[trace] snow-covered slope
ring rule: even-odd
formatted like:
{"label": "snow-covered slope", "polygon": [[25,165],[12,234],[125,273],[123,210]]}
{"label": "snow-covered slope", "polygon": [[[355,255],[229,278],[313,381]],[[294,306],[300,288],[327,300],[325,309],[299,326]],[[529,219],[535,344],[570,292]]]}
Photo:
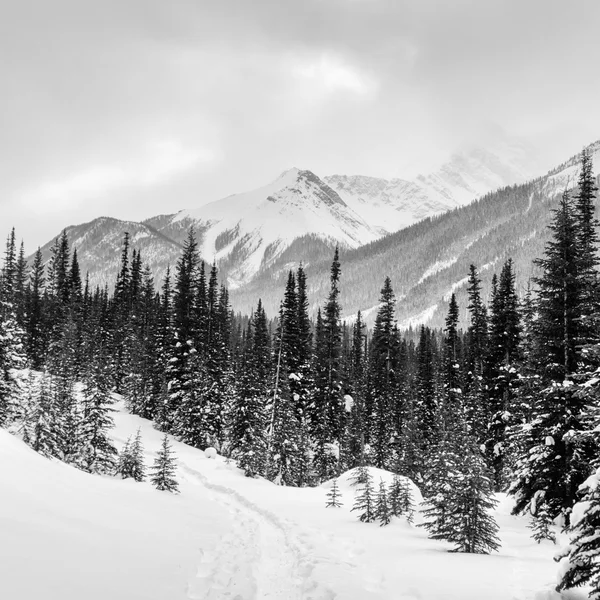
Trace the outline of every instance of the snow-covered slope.
{"label": "snow-covered slope", "polygon": [[[142,253],[144,262],[149,266],[156,281],[160,282],[168,264],[175,265],[183,247],[171,238],[167,237],[148,225],[131,221],[125,221],[107,217],[100,217],[90,222],[65,228],[73,249],[77,249],[79,262],[83,276],[89,272],[92,290],[97,285],[103,288],[106,284],[109,288],[114,285],[121,259],[122,246],[125,232],[129,233],[131,246]],[[50,259],[53,240],[40,248],[45,262]]]}
{"label": "snow-covered slope", "polygon": [[503,138],[488,147],[472,146],[458,152],[438,170],[426,175],[420,175],[411,180],[401,179],[384,179],[362,176],[333,175],[325,177],[324,181],[331,186],[356,213],[360,215],[375,229],[382,234],[392,233],[428,217],[436,215],[466,204],[498,188],[524,182],[540,174],[531,158],[532,148],[522,142]]}
{"label": "snow-covered slope", "polygon": [[[354,493],[347,476],[341,478],[343,508],[325,508],[326,485],[316,488],[279,487],[265,481],[245,478],[238,469],[221,458],[210,460],[202,452],[175,442],[181,495],[155,491],[149,484],[88,475],[63,464],[48,461],[0,429],[0,499],[0,581],[1,597],[13,600],[167,600],[202,599],[213,600],[483,600],[560,600],[554,592],[556,566],[552,559],[556,549],[549,541],[538,545],[530,539],[525,519],[510,516],[511,502],[502,495],[496,513],[503,545],[499,553],[487,556],[450,553],[448,544],[429,540],[423,530],[397,518],[387,527],[359,522],[351,510]],[[140,427],[149,465],[163,435],[148,422],[120,411],[116,415],[115,441],[118,447]],[[389,472],[371,469],[376,481],[389,478]],[[568,597],[583,598],[584,592]]]}
{"label": "snow-covered slope", "polygon": [[343,246],[353,248],[378,238],[380,234],[372,228],[366,220],[347,205],[336,192],[310,171],[291,168],[270,184],[250,192],[233,195],[195,209],[178,212],[168,223],[163,223],[161,230],[179,223],[193,224],[203,232],[201,243],[201,253],[204,259],[221,261],[229,257],[235,257],[235,264],[228,270],[230,286],[235,287],[247,281],[262,267],[267,266],[296,239],[308,235],[313,235]]}

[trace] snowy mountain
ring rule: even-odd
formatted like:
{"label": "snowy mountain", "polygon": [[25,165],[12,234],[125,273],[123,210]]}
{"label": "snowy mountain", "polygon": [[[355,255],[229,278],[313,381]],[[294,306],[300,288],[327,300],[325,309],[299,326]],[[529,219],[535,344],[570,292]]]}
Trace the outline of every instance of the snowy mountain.
{"label": "snowy mountain", "polygon": [[284,172],[272,183],[250,192],[230,196],[195,209],[181,211],[170,218],[163,218],[159,225],[154,218],[147,222],[156,226],[158,231],[168,232],[178,225],[187,229],[192,223],[201,234],[200,245],[201,255],[208,261],[229,262],[229,285],[234,288],[246,282],[260,270],[269,266],[294,240],[307,235],[317,236],[333,245],[337,243],[346,248],[355,248],[376,239],[381,236],[362,216],[357,213],[329,186],[311,171],[294,168]]}
{"label": "snowy mountain", "polygon": [[[482,274],[484,295],[489,292],[491,276],[500,270],[504,261],[511,256],[515,264],[519,290],[523,292],[530,277],[534,275],[532,259],[542,256],[548,236],[547,230],[557,198],[566,188],[572,188],[577,183],[580,155],[576,155],[543,176],[522,184],[508,186],[487,194],[475,202],[424,220],[355,249],[343,249],[340,255],[342,270],[340,290],[344,318],[350,318],[361,310],[369,323],[373,321],[379,301],[379,293],[385,276],[390,276],[396,296],[398,320],[402,327],[417,326],[420,322],[442,327],[450,294],[456,292],[461,309],[461,321],[466,324],[466,283],[470,263],[476,265]],[[294,267],[303,256],[300,248],[291,247],[294,252],[287,253],[267,270],[259,272],[247,285],[232,291],[231,299],[236,310],[249,311],[260,296],[269,314],[275,314],[284,288],[287,269]],[[320,254],[312,253],[307,270],[311,307],[314,312],[327,296],[332,253],[324,249]],[[596,166],[600,165],[600,141],[589,146]]]}
{"label": "snowy mountain", "polygon": [[[302,261],[307,271],[311,307],[314,311],[327,295],[330,260],[336,243],[342,251],[342,301],[345,317],[355,314],[358,309],[374,314],[383,277],[390,274],[397,296],[404,300],[397,306],[401,323],[408,326],[425,321],[438,325],[449,290],[462,294],[470,261],[491,273],[500,268],[503,258],[512,255],[520,266],[519,284],[531,275],[531,259],[542,254],[546,229],[551,213],[552,199],[577,181],[578,157],[573,157],[536,180],[528,175],[536,166],[528,145],[504,140],[503,145],[491,144],[489,148],[465,148],[434,173],[408,180],[336,175],[321,178],[309,170],[290,169],[266,186],[173,214],[158,215],[138,224],[105,217],[68,229],[69,236],[78,252],[83,273],[89,270],[91,285],[114,285],[124,232],[128,232],[159,283],[169,265],[174,268],[190,225],[195,227],[202,256],[207,262],[217,261],[222,280],[229,284],[233,308],[249,314],[260,296],[269,315],[276,314],[288,271]],[[600,164],[600,141],[592,145],[596,165]],[[50,243],[43,248],[46,259],[49,255]],[[513,187],[524,179],[531,182]]]}
{"label": "snowy mountain", "polygon": [[[156,281],[161,280],[168,264],[174,265],[181,252],[182,246],[171,238],[165,236],[146,224],[115,219],[108,217],[101,217],[90,222],[65,228],[72,247],[77,249],[79,262],[83,273],[89,272],[92,289],[97,285],[101,287],[114,285],[121,258],[120,254],[125,232],[129,233],[132,246],[141,251],[144,260],[150,267]],[[50,258],[53,241],[50,241],[41,248],[44,262]]]}
{"label": "snowy mountain", "polygon": [[454,155],[436,171],[427,175],[420,175],[411,180],[401,179],[385,179],[362,176],[333,175],[324,178],[325,182],[338,192],[347,205],[366,220],[377,231],[383,235],[395,232],[421,220],[467,204],[487,193],[505,186],[524,182],[540,174],[541,169],[534,159],[536,155],[534,148],[523,142],[496,136],[493,143],[486,147],[476,146],[467,147]]}
{"label": "snowy mountain", "polygon": [[[552,598],[556,567],[552,559],[557,547],[546,541],[538,544],[530,537],[527,518],[510,516],[511,501],[501,494],[494,515],[500,527],[501,551],[488,556],[447,552],[452,545],[429,539],[425,531],[396,516],[388,527],[359,522],[352,508],[356,491],[344,473],[339,479],[343,507],[325,508],[328,483],[316,488],[279,487],[265,480],[249,478],[225,458],[208,459],[202,451],[172,440],[181,494],[156,491],[149,483],[88,474],[66,464],[42,456],[0,428],[0,461],[3,466],[0,490],[2,500],[0,556],[2,567],[2,597],[11,600],[107,600],[271,599],[358,600],[482,600]],[[147,466],[151,465],[163,435],[150,422],[126,413],[122,408],[114,414],[116,427],[111,434],[118,449],[140,428]],[[390,482],[390,472],[370,467],[374,480]],[[416,503],[420,497],[417,488],[412,488]],[[568,597],[584,598],[585,592]]]}

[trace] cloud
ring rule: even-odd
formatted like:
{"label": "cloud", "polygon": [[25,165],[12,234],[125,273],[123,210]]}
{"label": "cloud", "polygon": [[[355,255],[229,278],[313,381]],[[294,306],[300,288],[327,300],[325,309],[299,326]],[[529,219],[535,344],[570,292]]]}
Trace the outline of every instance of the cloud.
{"label": "cloud", "polygon": [[340,90],[349,91],[360,95],[364,95],[374,91],[377,87],[375,81],[348,64],[338,57],[323,54],[317,58],[295,65],[292,71],[294,75],[302,80],[304,84],[314,86],[329,92]]}
{"label": "cloud", "polygon": [[137,159],[114,165],[93,165],[59,179],[45,181],[22,194],[20,201],[25,208],[38,214],[42,214],[74,209],[90,201],[125,188],[137,188],[163,184],[187,171],[216,162],[221,159],[219,153],[208,149],[194,148],[187,148],[175,140],[159,140],[150,144]]}

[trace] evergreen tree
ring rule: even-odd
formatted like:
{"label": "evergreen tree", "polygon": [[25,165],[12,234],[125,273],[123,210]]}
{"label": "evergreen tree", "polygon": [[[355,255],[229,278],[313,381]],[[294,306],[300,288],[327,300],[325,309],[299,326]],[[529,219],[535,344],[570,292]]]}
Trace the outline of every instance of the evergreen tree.
{"label": "evergreen tree", "polygon": [[[539,290],[536,302],[537,318],[533,324],[533,339],[537,349],[532,358],[539,362],[531,367],[541,376],[536,379],[532,420],[522,428],[521,447],[523,451],[517,462],[514,480],[510,490],[516,497],[514,512],[518,514],[528,510],[535,515],[538,508],[544,506],[552,520],[562,513],[567,519],[579,486],[589,474],[589,465],[597,451],[595,443],[588,437],[579,434],[586,429],[587,398],[585,394],[578,394],[572,378],[577,374],[580,351],[578,343],[581,337],[579,316],[585,309],[585,297],[581,294],[582,286],[579,244],[577,240],[577,223],[569,196],[565,192],[555,213],[551,229],[552,237],[546,246],[545,257],[536,261],[543,271],[541,276],[535,280]],[[534,510],[532,504],[534,497],[538,499]]]}
{"label": "evergreen tree", "polygon": [[22,344],[23,332],[18,326],[15,313],[11,304],[4,302],[0,304],[0,428],[8,425],[15,415],[17,411],[19,390],[17,382],[15,370],[25,367],[25,357]]}
{"label": "evergreen tree", "polygon": [[392,514],[388,500],[388,493],[383,479],[381,479],[375,505],[375,518],[379,520],[380,526],[384,526],[390,523]]}
{"label": "evergreen tree", "polygon": [[368,390],[370,410],[369,415],[371,419],[369,437],[374,453],[374,465],[380,468],[388,468],[393,460],[390,440],[400,432],[396,430],[397,424],[389,417],[397,412],[397,405],[400,401],[398,381],[399,360],[399,336],[395,324],[395,298],[389,277],[385,281],[381,291],[380,304],[375,321],[370,349],[368,384]]}
{"label": "evergreen tree", "polygon": [[532,531],[531,537],[539,544],[543,540],[549,540],[556,544],[556,537],[554,532],[551,528],[552,522],[545,506],[542,506],[535,516],[531,516],[529,527]]}
{"label": "evergreen tree", "polygon": [[326,507],[330,507],[339,508],[344,504],[340,500],[342,496],[337,483],[337,479],[334,479],[330,490],[327,494],[328,499],[326,503]]}
{"label": "evergreen tree", "polygon": [[318,478],[322,481],[331,478],[337,471],[337,459],[331,451],[332,443],[339,442],[342,437],[344,428],[344,408],[341,375],[342,332],[340,318],[341,308],[339,302],[339,282],[341,271],[338,248],[336,248],[330,271],[330,290],[328,299],[323,311],[321,327],[317,329],[314,367],[315,377],[315,387],[312,411],[312,430],[315,441],[314,466]]}
{"label": "evergreen tree", "polygon": [[270,376],[270,352],[266,317],[260,299],[256,311],[250,320],[246,340],[248,348],[237,397],[233,405],[231,432],[231,454],[238,462],[238,466],[244,470],[246,476],[253,477],[263,472],[266,459],[267,443],[267,419],[266,406]]}
{"label": "evergreen tree", "polygon": [[595,600],[600,599],[600,537],[598,533],[600,529],[600,469],[599,469],[583,483],[580,489],[583,495],[579,503],[574,506],[569,529],[570,541],[568,545],[556,559],[562,561],[561,568],[561,578],[557,588],[558,592],[587,584],[590,588],[589,598]]}
{"label": "evergreen tree", "polygon": [[26,296],[26,311],[25,325],[27,354],[30,358],[34,369],[39,369],[43,363],[45,356],[47,345],[47,326],[45,318],[45,314],[43,296],[45,281],[43,258],[39,247],[34,256],[33,262],[30,273],[29,283]]}
{"label": "evergreen tree", "polygon": [[160,491],[168,491],[174,493],[179,491],[177,480],[175,479],[176,469],[176,459],[169,441],[168,436],[166,433],[163,438],[161,448],[157,454],[153,467],[151,469],[150,479],[153,485]]}
{"label": "evergreen tree", "polygon": [[519,375],[521,326],[521,318],[519,312],[519,302],[515,289],[515,276],[512,259],[505,261],[491,304],[490,345],[488,373],[490,409],[488,435],[485,441],[488,462],[493,470],[496,489],[502,489],[507,484],[507,474],[506,455],[508,450],[506,441],[507,429],[516,422],[518,417],[515,413],[516,394],[520,381]]}
{"label": "evergreen tree", "polygon": [[108,432],[115,426],[111,414],[115,410],[110,407],[114,403],[111,395],[108,374],[105,361],[99,348],[99,354],[90,372],[86,375],[83,388],[83,398],[82,402],[83,416],[82,434],[84,441],[85,469],[90,472],[108,474],[114,472],[117,452],[110,438]]}
{"label": "evergreen tree", "polygon": [[145,478],[145,468],[143,456],[143,446],[141,438],[141,429],[138,429],[135,438],[131,439],[131,437],[128,439],[119,456],[117,468],[117,472],[123,479],[128,478],[132,478],[137,482],[142,482]]}
{"label": "evergreen tree", "polygon": [[356,496],[352,511],[360,511],[359,520],[363,522],[372,522],[376,519],[375,508],[375,501],[371,474],[367,470],[367,475],[365,483],[363,485],[361,492]]}

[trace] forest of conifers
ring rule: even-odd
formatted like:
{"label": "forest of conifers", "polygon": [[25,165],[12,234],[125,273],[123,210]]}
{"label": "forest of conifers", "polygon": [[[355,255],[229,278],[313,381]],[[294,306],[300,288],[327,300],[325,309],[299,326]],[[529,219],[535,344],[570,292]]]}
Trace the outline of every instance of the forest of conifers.
{"label": "forest of conifers", "polygon": [[[128,411],[153,421],[157,428],[196,448],[214,447],[252,477],[262,477],[286,486],[314,486],[359,465],[372,465],[408,476],[422,489],[432,537],[453,541],[459,550],[485,552],[497,547],[494,524],[487,513],[494,491],[509,491],[516,499],[515,512],[531,514],[533,536],[552,539],[554,523],[571,530],[570,568],[565,570],[561,588],[599,579],[600,543],[585,533],[600,527],[600,486],[585,483],[599,466],[600,294],[597,223],[594,218],[595,182],[591,157],[584,152],[577,189],[564,194],[554,211],[550,241],[536,262],[540,273],[523,297],[516,295],[514,265],[509,258],[493,278],[490,302],[483,299],[477,265],[468,272],[469,327],[458,329],[459,306],[451,295],[444,330],[399,331],[395,318],[396,301],[389,277],[383,281],[374,327],[367,331],[360,314],[350,323],[342,322],[339,295],[344,273],[336,250],[330,270],[330,292],[314,319],[309,315],[305,269],[290,271],[278,315],[266,315],[259,299],[251,316],[235,315],[230,308],[227,288],[219,283],[216,265],[208,266],[199,256],[194,231],[190,231],[180,259],[157,288],[139,252],[124,237],[121,264],[113,289],[90,289],[65,232],[56,239],[50,261],[45,265],[39,250],[29,266],[22,246],[18,251],[14,231],[9,235],[0,280],[0,425],[10,428],[37,451],[91,472],[114,473],[118,456],[108,437],[114,392],[122,394]],[[569,519],[575,502],[588,501],[589,510],[572,524]]]}

